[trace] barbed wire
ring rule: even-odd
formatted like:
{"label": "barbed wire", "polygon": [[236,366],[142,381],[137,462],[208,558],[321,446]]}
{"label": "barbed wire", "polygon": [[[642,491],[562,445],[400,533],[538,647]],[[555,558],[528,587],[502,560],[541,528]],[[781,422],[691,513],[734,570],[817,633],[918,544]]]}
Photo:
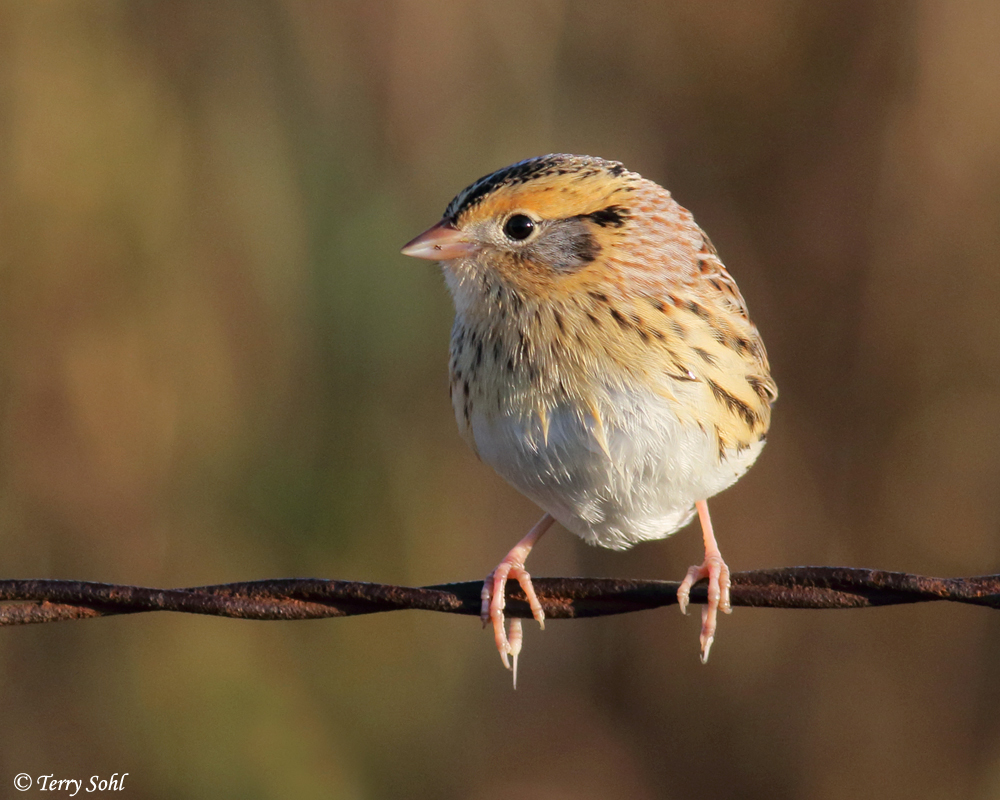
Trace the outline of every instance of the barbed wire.
{"label": "barbed wire", "polygon": [[[0,626],[28,624],[157,611],[167,611],[256,620],[318,619],[412,609],[479,616],[482,580],[414,588],[376,583],[314,579],[279,579],[177,589],[162,589],[79,581],[51,580],[0,580]],[[861,568],[831,567],[793,567],[732,574],[732,601],[734,606],[781,608],[841,609],[940,601],[949,601],[1000,608],[1000,575],[959,578],[940,578]],[[548,619],[564,619],[622,614],[676,604],[677,581],[601,578],[533,578],[533,582]],[[507,583],[507,616],[531,618],[531,613],[518,584]],[[707,602],[704,582],[691,592],[691,603]]]}

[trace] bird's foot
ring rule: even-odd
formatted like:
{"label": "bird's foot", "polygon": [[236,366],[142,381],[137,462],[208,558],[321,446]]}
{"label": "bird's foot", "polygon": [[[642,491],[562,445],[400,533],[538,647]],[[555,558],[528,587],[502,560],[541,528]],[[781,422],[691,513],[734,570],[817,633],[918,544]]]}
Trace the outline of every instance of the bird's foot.
{"label": "bird's foot", "polygon": [[484,626],[492,621],[497,649],[506,668],[512,669],[509,656],[513,658],[514,679],[516,684],[516,674],[517,656],[521,649],[522,631],[520,619],[515,618],[510,621],[508,634],[504,629],[505,588],[508,577],[518,581],[525,595],[533,616],[544,630],[545,615],[532,584],[530,576],[521,563],[510,557],[515,554],[513,550],[485,580],[481,594],[482,602],[482,617]]}
{"label": "bird's foot", "polygon": [[505,588],[508,577],[517,580],[523,590],[533,616],[544,630],[544,612],[535,592],[529,574],[524,567],[524,563],[533,546],[556,520],[547,512],[532,529],[507,555],[485,581],[481,593],[481,615],[484,627],[492,621],[496,645],[505,668],[511,669],[510,657],[513,659],[513,676],[515,689],[517,676],[517,658],[521,648],[523,633],[520,619],[515,618],[510,621],[508,634],[504,630]]}
{"label": "bird's foot", "polygon": [[729,568],[718,553],[706,554],[705,560],[701,565],[690,567],[677,592],[678,604],[682,612],[686,615],[690,597],[690,591],[694,584],[704,578],[708,579],[708,601],[702,610],[702,626],[700,636],[701,658],[702,663],[707,662],[717,626],[717,617],[719,609],[728,614],[732,611],[730,596],[731,581]]}

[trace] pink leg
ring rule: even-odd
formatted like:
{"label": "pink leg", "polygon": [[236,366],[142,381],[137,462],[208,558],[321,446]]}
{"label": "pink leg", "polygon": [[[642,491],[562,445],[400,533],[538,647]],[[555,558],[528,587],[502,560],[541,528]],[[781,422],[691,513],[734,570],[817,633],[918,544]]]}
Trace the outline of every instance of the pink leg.
{"label": "pink leg", "polygon": [[524,562],[534,545],[556,520],[547,512],[524,538],[516,544],[484,582],[482,593],[482,617],[484,626],[492,620],[496,644],[505,667],[511,669],[508,654],[514,655],[515,668],[521,641],[520,620],[512,620],[510,641],[504,629],[505,585],[509,577],[518,581],[525,594],[534,617],[544,630],[544,613],[531,582],[530,575],[524,568]]}
{"label": "pink leg", "polygon": [[723,560],[714,535],[706,501],[701,499],[696,505],[703,530],[705,550],[705,558],[701,566],[691,566],[677,591],[678,604],[682,612],[686,614],[691,587],[698,581],[708,577],[708,601],[702,610],[702,627],[700,637],[702,663],[707,662],[717,626],[717,614],[719,609],[728,614],[732,611],[730,597],[730,570]]}

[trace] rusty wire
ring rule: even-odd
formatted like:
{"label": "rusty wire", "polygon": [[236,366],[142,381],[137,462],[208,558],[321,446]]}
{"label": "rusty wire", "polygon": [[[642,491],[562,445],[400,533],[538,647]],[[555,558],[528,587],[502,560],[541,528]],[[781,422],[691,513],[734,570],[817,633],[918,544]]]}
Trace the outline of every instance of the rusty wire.
{"label": "rusty wire", "polygon": [[[479,616],[482,580],[417,588],[362,582],[313,579],[280,579],[178,589],[161,589],[90,582],[54,580],[0,580],[0,626],[26,624],[155,611],[169,611],[256,620],[314,619],[413,609]],[[944,600],[1000,608],[1000,575],[960,578],[940,578],[861,568],[827,567],[792,567],[737,573],[732,575],[732,605],[779,608],[857,608]],[[548,618],[557,619],[611,615],[649,609],[676,603],[677,582],[633,579],[585,578],[534,578],[534,585]],[[508,583],[508,616],[531,617],[519,585]],[[703,603],[707,600],[704,582],[692,590],[691,603]]]}

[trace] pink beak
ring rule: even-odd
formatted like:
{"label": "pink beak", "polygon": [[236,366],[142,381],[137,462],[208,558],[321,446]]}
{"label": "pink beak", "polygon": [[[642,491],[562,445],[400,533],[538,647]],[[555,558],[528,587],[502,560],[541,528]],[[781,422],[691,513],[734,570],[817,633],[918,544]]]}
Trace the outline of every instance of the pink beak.
{"label": "pink beak", "polygon": [[448,222],[442,221],[415,238],[404,246],[401,251],[403,255],[424,259],[445,261],[469,255],[476,250],[476,246],[464,238],[463,234]]}

